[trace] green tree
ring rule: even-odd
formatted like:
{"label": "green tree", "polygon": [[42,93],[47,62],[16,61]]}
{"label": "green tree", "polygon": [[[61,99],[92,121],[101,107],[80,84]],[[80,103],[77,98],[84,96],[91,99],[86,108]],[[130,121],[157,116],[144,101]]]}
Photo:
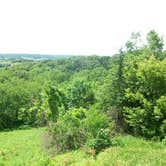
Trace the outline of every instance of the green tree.
{"label": "green tree", "polygon": [[59,90],[56,86],[49,86],[49,87],[46,91],[48,98],[48,102],[49,108],[51,111],[52,115],[52,119],[53,121],[57,121],[57,119],[60,113],[63,113],[65,110],[65,96],[63,92]]}
{"label": "green tree", "polygon": [[128,126],[128,130],[136,134],[142,135],[149,138],[155,137],[162,138],[163,135],[161,130],[165,131],[164,126],[165,122],[164,121],[166,117],[165,111],[166,83],[166,59],[161,61],[154,58],[156,57],[152,57],[148,60],[144,60],[137,63],[133,69],[128,66],[125,67],[125,72],[124,76],[126,84],[123,105],[123,115],[126,122]]}
{"label": "green tree", "polygon": [[72,86],[68,89],[68,93],[69,107],[78,107],[76,108],[82,107],[86,108],[90,106],[89,105],[93,104],[95,100],[94,92],[93,92],[91,87],[90,84],[89,84],[82,80],[75,80]]}
{"label": "green tree", "polygon": [[130,39],[126,42],[125,46],[127,50],[127,52],[131,53],[135,53],[133,52],[136,51],[140,48],[141,40],[141,34],[139,32],[135,33],[133,32],[131,35]]}
{"label": "green tree", "polygon": [[164,45],[163,38],[158,35],[156,31],[152,30],[147,34],[148,49],[149,48],[151,54],[155,56],[156,58],[160,58],[163,48]]}

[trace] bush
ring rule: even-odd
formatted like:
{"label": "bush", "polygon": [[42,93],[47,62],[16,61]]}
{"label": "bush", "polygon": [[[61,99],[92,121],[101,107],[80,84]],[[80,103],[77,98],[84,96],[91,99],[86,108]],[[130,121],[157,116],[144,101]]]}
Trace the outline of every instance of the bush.
{"label": "bush", "polygon": [[94,93],[91,87],[91,85],[82,80],[75,80],[73,84],[69,89],[68,87],[68,96],[69,104],[68,102],[69,107],[77,107],[77,108],[81,107],[85,108],[89,108],[90,105],[94,104],[95,98]]}
{"label": "bush", "polygon": [[86,119],[84,121],[84,126],[86,130],[86,131],[90,133],[92,137],[96,137],[100,129],[105,129],[111,127],[111,124],[109,119],[107,115],[95,109],[92,109],[86,112]]}
{"label": "bush", "polygon": [[87,142],[87,146],[95,150],[95,153],[99,153],[102,149],[106,149],[105,148],[110,146],[111,145],[110,134],[110,130],[108,129],[100,129],[98,132],[96,137],[92,139],[89,139]]}
{"label": "bush", "polygon": [[11,118],[8,114],[4,113],[0,113],[0,130],[1,130],[9,128],[15,127],[14,121],[12,120],[12,116]]}
{"label": "bush", "polygon": [[52,142],[56,149],[57,153],[59,153],[70,150],[75,150],[85,145],[95,150],[95,153],[97,153],[110,145],[110,137],[111,133],[113,130],[113,125],[105,114],[100,112],[96,109],[86,110],[82,108],[76,108],[78,109],[73,109],[68,111],[68,112],[63,115],[59,117],[56,123],[51,123],[50,127],[49,125],[49,130],[52,136]]}
{"label": "bush", "polygon": [[166,134],[166,121],[165,123],[166,115],[166,63],[166,59],[161,61],[157,60],[153,57],[151,57],[147,60],[141,61],[136,64],[134,69],[126,67],[126,74],[124,75],[125,79],[126,87],[124,90],[123,111],[124,122],[125,121],[127,125],[127,131],[133,134],[143,136],[147,138],[158,139],[162,139]]}
{"label": "bush", "polygon": [[77,109],[74,109],[69,111],[64,115],[60,116],[56,123],[52,123],[49,127],[49,131],[51,132],[53,144],[55,146],[57,153],[59,153],[70,150],[74,150],[77,149],[83,145],[86,140],[86,134],[83,128],[82,127],[82,118],[84,118],[84,112],[85,110],[81,108]]}
{"label": "bush", "polygon": [[101,150],[106,148],[106,147],[110,146],[110,142],[111,134],[113,131],[113,127],[114,129],[113,123],[112,123],[107,115],[94,108],[90,108],[92,109],[86,112],[86,118],[84,121],[84,126],[87,133],[88,137],[86,145],[91,148],[95,150],[96,153],[100,152]]}

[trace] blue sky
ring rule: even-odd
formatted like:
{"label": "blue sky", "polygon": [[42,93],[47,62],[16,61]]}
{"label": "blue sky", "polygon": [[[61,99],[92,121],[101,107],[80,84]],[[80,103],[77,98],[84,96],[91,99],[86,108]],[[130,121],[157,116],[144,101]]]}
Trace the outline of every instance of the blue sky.
{"label": "blue sky", "polygon": [[165,20],[166,12],[165,8],[166,4],[165,0],[0,0],[0,53],[21,53],[60,54],[89,55],[93,54],[106,55],[110,55],[116,53],[121,46],[127,41],[131,33],[134,32],[140,31],[144,37],[149,30],[154,29],[161,35],[166,36],[166,25]]}

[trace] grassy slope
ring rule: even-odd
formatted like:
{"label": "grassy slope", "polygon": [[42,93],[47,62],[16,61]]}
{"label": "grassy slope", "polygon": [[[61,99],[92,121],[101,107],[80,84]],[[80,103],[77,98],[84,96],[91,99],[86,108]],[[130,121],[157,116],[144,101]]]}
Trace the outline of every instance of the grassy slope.
{"label": "grassy slope", "polygon": [[166,146],[161,143],[157,142],[154,142],[146,141],[140,138],[136,138],[131,136],[120,136],[122,137],[117,137],[116,139],[119,144],[119,146],[112,147],[107,149],[99,154],[95,159],[92,157],[87,156],[86,154],[80,151],[63,154],[56,157],[52,160],[56,165],[63,166],[67,165],[80,166],[113,166],[162,166],[166,165]]}
{"label": "grassy slope", "polygon": [[57,156],[49,160],[47,155],[41,147],[41,136],[45,129],[31,129],[29,130],[18,130],[7,132],[0,132],[0,166],[20,166],[26,165],[30,166],[41,165],[39,166],[45,165],[68,166],[66,165],[81,166],[106,166],[117,165],[121,166],[125,165],[129,165],[133,166],[138,165],[143,166],[141,165],[150,166],[161,166],[166,165],[166,146],[161,143],[153,142],[146,141],[140,138],[135,138],[131,136],[127,136],[121,137],[116,138],[115,145],[118,141],[119,146],[109,148],[102,152],[95,158],[86,154],[82,151],[75,151],[60,155]]}
{"label": "grassy slope", "polygon": [[2,165],[9,166],[7,165],[12,166],[35,165],[38,163],[42,162],[42,160],[46,158],[46,155],[42,152],[41,143],[41,136],[43,132],[44,129],[33,129],[27,130],[29,129],[25,130],[18,130],[6,132],[0,132],[0,166],[4,166]]}

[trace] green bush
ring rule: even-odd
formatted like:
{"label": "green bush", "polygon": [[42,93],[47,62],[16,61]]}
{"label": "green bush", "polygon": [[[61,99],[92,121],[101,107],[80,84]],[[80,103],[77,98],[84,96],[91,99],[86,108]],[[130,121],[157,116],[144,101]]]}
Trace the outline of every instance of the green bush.
{"label": "green bush", "polygon": [[70,110],[63,115],[59,117],[56,123],[55,122],[50,124],[49,129],[50,132],[52,136],[52,143],[55,147],[56,150],[58,154],[59,153],[70,150],[74,150],[86,145],[87,146],[95,150],[96,154],[97,153],[110,145],[110,136],[113,129],[113,126],[108,117],[103,113],[99,112],[99,111],[94,109],[88,110],[86,110],[82,108],[77,108]]}
{"label": "green bush", "polygon": [[100,129],[102,129],[109,128],[110,126],[110,121],[107,115],[103,113],[98,110],[94,109],[92,109],[86,112],[86,119],[84,120],[84,124],[86,131],[90,133],[93,136],[91,137],[96,137]]}
{"label": "green bush", "polygon": [[110,146],[111,145],[110,134],[110,130],[108,129],[102,129],[98,130],[97,136],[91,139],[88,139],[87,142],[87,146],[95,150],[95,153],[98,153],[102,150]]}
{"label": "green bush", "polygon": [[160,61],[154,58],[155,57],[150,57],[149,60],[145,60],[137,63],[135,66],[134,70],[127,67],[125,68],[126,74],[124,75],[125,79],[126,87],[124,90],[124,96],[125,98],[123,102],[123,116],[125,121],[127,125],[127,131],[128,131],[136,135],[141,135],[147,138],[158,139],[162,139],[166,134],[166,121],[165,123],[166,115],[166,63],[166,59]]}
{"label": "green bush", "polygon": [[73,84],[72,86],[68,88],[68,96],[69,104],[68,102],[69,107],[75,107],[79,108],[80,107],[87,108],[94,103],[95,99],[94,93],[90,84],[85,82],[86,81],[80,80],[74,80]]}
{"label": "green bush", "polygon": [[12,117],[5,113],[0,113],[0,130],[2,130],[8,128],[15,127],[14,120],[13,122]]}
{"label": "green bush", "polygon": [[112,123],[110,118],[104,113],[100,112],[101,111],[94,109],[96,108],[91,108],[91,110],[87,111],[86,114],[86,119],[84,119],[84,126],[87,133],[88,137],[86,145],[91,148],[95,150],[96,153],[100,152],[103,149],[109,146],[110,144],[111,133],[113,132],[113,127],[114,129],[113,123]]}
{"label": "green bush", "polygon": [[86,140],[86,134],[82,126],[82,118],[84,118],[84,112],[85,110],[81,108],[77,109],[74,109],[67,112],[66,114],[59,117],[56,123],[52,123],[49,127],[52,137],[52,142],[54,146],[55,144],[55,148],[57,152],[58,153],[59,153],[70,150],[74,150],[77,149],[83,145]]}

